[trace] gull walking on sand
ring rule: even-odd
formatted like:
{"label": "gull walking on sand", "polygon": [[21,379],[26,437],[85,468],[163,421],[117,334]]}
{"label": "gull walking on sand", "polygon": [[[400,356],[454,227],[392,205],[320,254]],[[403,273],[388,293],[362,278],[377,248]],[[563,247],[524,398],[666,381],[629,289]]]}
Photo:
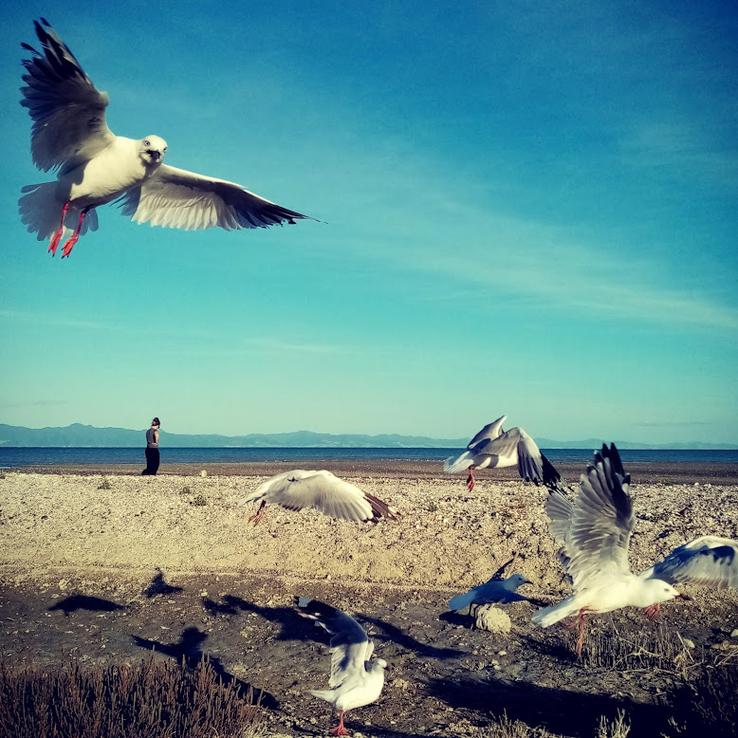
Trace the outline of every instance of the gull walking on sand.
{"label": "gull walking on sand", "polygon": [[497,468],[517,466],[521,478],[526,481],[549,484],[558,480],[560,476],[548,459],[544,456],[531,436],[523,428],[515,427],[505,432],[502,427],[508,416],[502,416],[481,429],[469,442],[466,450],[456,457],[449,457],[444,463],[444,472],[452,474],[464,471],[468,472],[466,484],[470,492],[475,488],[475,471],[487,468]]}
{"label": "gull walking on sand", "polygon": [[374,645],[363,628],[349,615],[325,603],[305,597],[295,599],[299,614],[314,620],[332,635],[330,643],[332,655],[328,690],[311,690],[310,694],[329,702],[339,714],[339,724],[330,734],[338,736],[350,735],[344,724],[345,712],[373,703],[378,699],[383,689],[387,662],[380,658],[372,660]]}
{"label": "gull walking on sand", "polygon": [[659,614],[661,603],[675,598],[692,599],[675,589],[674,584],[700,582],[716,587],[738,586],[738,545],[735,541],[709,536],[699,538],[672,551],[666,558],[639,574],[631,573],[628,561],[629,542],[635,525],[629,475],[625,473],[617,448],[612,443],[609,448],[604,445],[580,479],[579,492],[573,500],[557,487],[552,488],[546,503],[552,535],[561,548],[561,557],[574,588],[574,595],[558,603],[539,610],[533,615],[533,623],[546,627],[577,613],[577,653],[580,657],[584,642],[585,614],[604,613],[630,606],[644,609],[647,617],[654,618]]}
{"label": "gull walking on sand", "polygon": [[74,228],[62,248],[62,257],[68,257],[81,234],[98,228],[96,207],[115,201],[119,203],[123,213],[136,222],[187,230],[198,230],[217,226],[224,229],[261,228],[309,217],[266,200],[235,183],[198,174],[162,164],[168,143],[161,137],[153,134],[139,140],[114,135],[104,119],[109,96],[95,87],[72,52],[44,18],[34,22],[42,52],[23,42],[22,47],[32,55],[22,61],[26,70],[21,105],[27,108],[33,122],[31,144],[33,162],[42,171],[58,170],[57,181],[24,186],[19,203],[20,215],[29,232],[37,234],[37,240],[50,239],[49,251],[54,255],[63,238]]}
{"label": "gull walking on sand", "polygon": [[267,480],[240,502],[241,505],[260,502],[259,510],[248,520],[256,525],[263,517],[267,503],[278,504],[290,510],[300,510],[306,508],[314,508],[332,517],[356,522],[376,522],[383,517],[392,519],[397,518],[387,503],[326,470],[293,470],[276,475]]}

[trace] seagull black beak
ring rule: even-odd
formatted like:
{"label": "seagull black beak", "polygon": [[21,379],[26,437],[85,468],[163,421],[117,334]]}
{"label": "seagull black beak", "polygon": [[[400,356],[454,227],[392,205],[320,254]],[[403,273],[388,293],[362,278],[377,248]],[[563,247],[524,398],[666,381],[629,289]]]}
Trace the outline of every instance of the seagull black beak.
{"label": "seagull black beak", "polygon": [[691,601],[693,598],[691,596],[681,593],[677,595],[677,599],[688,601]]}
{"label": "seagull black beak", "polygon": [[154,150],[150,150],[149,153],[151,157],[154,161],[159,161],[161,158],[161,152]]}

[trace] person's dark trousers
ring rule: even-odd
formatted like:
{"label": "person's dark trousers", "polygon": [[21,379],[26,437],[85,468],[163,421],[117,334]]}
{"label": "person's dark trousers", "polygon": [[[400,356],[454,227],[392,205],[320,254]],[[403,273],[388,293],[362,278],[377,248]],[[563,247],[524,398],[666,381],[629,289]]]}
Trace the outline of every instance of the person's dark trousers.
{"label": "person's dark trousers", "polygon": [[146,465],[147,463],[146,469],[142,471],[142,475],[156,475],[160,464],[160,452],[158,448],[145,448]]}

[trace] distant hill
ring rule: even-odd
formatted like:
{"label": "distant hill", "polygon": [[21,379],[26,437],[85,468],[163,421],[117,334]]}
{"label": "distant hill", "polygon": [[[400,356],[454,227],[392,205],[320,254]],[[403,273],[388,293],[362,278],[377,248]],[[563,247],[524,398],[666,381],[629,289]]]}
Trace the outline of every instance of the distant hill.
{"label": "distant hill", "polygon": [[[293,432],[270,434],[251,434],[235,436],[208,434],[178,434],[162,431],[162,442],[168,447],[276,447],[281,448],[317,447],[334,448],[338,447],[357,448],[464,448],[469,438],[445,439],[394,434],[367,435],[361,434],[330,434],[302,430]],[[136,430],[112,427],[101,428],[77,423],[62,427],[50,427],[37,429],[0,424],[0,445],[12,447],[140,447],[143,441],[145,429]],[[736,444],[677,443],[654,445],[616,441],[622,449],[735,449]],[[535,438],[541,448],[594,449],[602,445],[603,439],[592,438],[571,441]]]}

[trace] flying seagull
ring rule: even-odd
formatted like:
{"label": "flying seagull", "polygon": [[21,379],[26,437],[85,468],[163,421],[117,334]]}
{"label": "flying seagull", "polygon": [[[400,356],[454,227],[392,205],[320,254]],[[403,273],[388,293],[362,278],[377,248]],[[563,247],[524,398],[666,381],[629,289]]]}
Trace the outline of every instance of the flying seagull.
{"label": "flying seagull", "polygon": [[540,451],[537,445],[524,429],[515,427],[505,432],[502,426],[508,417],[503,415],[480,430],[469,442],[466,450],[456,457],[449,457],[444,463],[444,472],[451,474],[468,470],[466,485],[470,492],[475,488],[475,470],[490,468],[517,466],[521,478],[527,481],[548,484],[559,479],[560,475],[549,461]]}
{"label": "flying seagull", "polygon": [[34,164],[43,171],[57,170],[57,180],[23,187],[19,205],[21,218],[29,232],[37,234],[37,240],[50,239],[49,252],[55,254],[63,237],[74,231],[62,246],[62,257],[68,257],[82,233],[98,228],[96,207],[115,201],[135,222],[187,230],[197,230],[215,227],[231,230],[243,228],[262,228],[310,217],[271,202],[245,189],[241,185],[169,166],[163,163],[168,144],[161,136],[151,134],[139,140],[115,135],[108,127],[104,115],[109,102],[108,94],[97,89],[69,48],[46,20],[33,22],[42,51],[24,43],[20,45],[31,55],[22,61],[24,68],[21,105],[27,108],[32,121],[31,149]]}
{"label": "flying seagull", "polygon": [[381,517],[396,518],[387,503],[326,470],[293,470],[276,475],[267,480],[240,502],[241,505],[256,502],[261,503],[256,513],[248,520],[256,525],[263,518],[265,506],[269,503],[278,504],[290,510],[299,510],[310,507],[314,508],[332,517],[358,522],[377,522]]}
{"label": "flying seagull", "polygon": [[609,448],[604,444],[580,479],[579,492],[573,500],[560,489],[551,489],[546,505],[553,537],[562,548],[562,560],[573,583],[574,595],[554,605],[538,610],[533,617],[533,623],[547,627],[577,612],[578,631],[577,652],[580,656],[584,641],[584,619],[586,613],[603,613],[630,606],[644,609],[646,616],[652,619],[658,615],[661,603],[675,598],[691,599],[677,591],[673,585],[691,582],[708,584],[718,588],[738,586],[738,542],[710,536],[699,538],[672,551],[666,558],[639,574],[631,573],[628,562],[629,542],[635,525],[629,475],[625,473],[617,448],[612,444]]}
{"label": "flying seagull", "polygon": [[332,655],[328,690],[311,690],[310,694],[329,702],[339,712],[339,724],[330,734],[338,736],[350,735],[344,725],[344,716],[347,711],[373,703],[378,699],[383,689],[387,662],[380,658],[370,660],[375,646],[363,628],[349,615],[323,602],[305,597],[298,597],[295,603],[299,614],[314,620],[333,636],[330,642]]}
{"label": "flying seagull", "polygon": [[514,559],[510,560],[502,565],[488,581],[475,587],[464,593],[453,597],[448,603],[448,610],[458,612],[472,605],[491,603],[506,603],[528,599],[516,592],[519,586],[532,583],[520,574],[513,574],[509,577],[503,578],[504,572]]}

